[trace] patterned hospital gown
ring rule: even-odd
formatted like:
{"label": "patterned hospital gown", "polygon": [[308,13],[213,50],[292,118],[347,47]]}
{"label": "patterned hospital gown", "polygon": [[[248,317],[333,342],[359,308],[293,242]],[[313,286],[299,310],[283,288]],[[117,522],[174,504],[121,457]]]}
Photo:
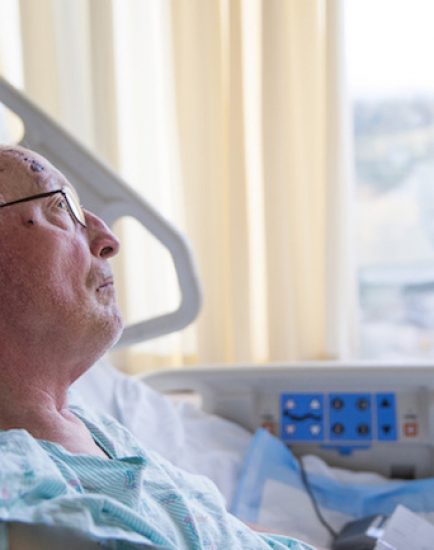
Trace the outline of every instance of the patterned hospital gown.
{"label": "patterned hospital gown", "polygon": [[189,474],[175,467],[155,453],[144,451],[129,432],[111,418],[92,415],[76,407],[71,407],[87,426],[97,444],[111,457],[111,461],[97,457],[70,453],[58,444],[34,439],[27,431],[17,429],[0,432],[0,548],[7,548],[7,532],[4,521],[52,524],[74,528],[87,533],[90,538],[116,550],[147,548],[196,550],[277,549],[307,550],[311,547],[287,537],[255,533],[226,511],[222,497],[212,482],[203,477]]}

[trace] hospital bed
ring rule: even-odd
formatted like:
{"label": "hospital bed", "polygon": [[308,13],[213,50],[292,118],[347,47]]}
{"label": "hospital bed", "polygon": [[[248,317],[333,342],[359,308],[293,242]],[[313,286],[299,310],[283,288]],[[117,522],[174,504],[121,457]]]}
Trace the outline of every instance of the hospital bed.
{"label": "hospital bed", "polygon": [[[253,366],[248,365],[203,367],[159,371],[136,379],[128,378],[102,361],[80,380],[76,387],[74,399],[90,399],[98,409],[107,411],[129,427],[144,444],[154,448],[181,466],[214,479],[230,505],[242,468],[243,458],[251,443],[251,434],[261,427],[278,437],[298,458],[307,454],[321,458],[329,465],[350,471],[369,470],[388,478],[423,479],[434,475],[434,366],[427,364],[306,363]],[[12,86],[0,78],[0,102],[21,118],[25,131],[20,143],[40,152],[55,164],[74,183],[85,205],[111,225],[121,216],[133,216],[168,249],[173,261],[180,289],[181,301],[176,310],[128,327],[118,345],[126,346],[182,329],[194,320],[200,310],[201,292],[198,275],[190,248],[184,236],[114,173],[94,157]],[[170,395],[174,394],[196,399],[200,404],[199,409],[187,401],[176,404],[153,390]]]}

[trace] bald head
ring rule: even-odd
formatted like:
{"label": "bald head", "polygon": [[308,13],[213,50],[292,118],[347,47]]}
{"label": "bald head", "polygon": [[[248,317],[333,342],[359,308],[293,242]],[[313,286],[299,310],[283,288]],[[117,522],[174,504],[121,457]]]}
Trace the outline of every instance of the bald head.
{"label": "bald head", "polygon": [[38,173],[44,171],[45,167],[44,166],[45,160],[34,152],[19,146],[0,146],[0,161],[2,164],[0,167],[0,172],[8,169],[7,168],[8,164],[12,163],[13,165],[17,164],[23,167],[28,167],[33,172]]}
{"label": "bald head", "polygon": [[0,198],[2,202],[6,202],[32,190],[36,192],[40,189],[43,189],[47,180],[53,171],[60,174],[48,161],[38,154],[21,146],[12,146],[0,145]]}

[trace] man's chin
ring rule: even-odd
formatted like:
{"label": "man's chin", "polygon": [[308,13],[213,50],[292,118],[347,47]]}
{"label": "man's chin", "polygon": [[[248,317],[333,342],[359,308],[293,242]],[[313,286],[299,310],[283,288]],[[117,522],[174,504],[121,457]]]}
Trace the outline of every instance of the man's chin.
{"label": "man's chin", "polygon": [[99,334],[100,338],[96,338],[100,340],[99,344],[105,348],[102,353],[104,353],[114,346],[119,341],[124,329],[122,318],[118,309],[116,307],[108,316],[107,313],[99,319],[99,328],[96,334]]}
{"label": "man's chin", "polygon": [[119,318],[119,324],[118,329],[115,333],[113,340],[110,347],[112,347],[117,344],[117,343],[120,339],[122,335],[124,330],[124,326],[121,318]]}
{"label": "man's chin", "polygon": [[113,318],[113,328],[112,326],[113,331],[112,340],[110,346],[111,347],[115,345],[119,340],[120,339],[124,329],[124,326],[122,318],[118,310],[117,309],[116,313]]}

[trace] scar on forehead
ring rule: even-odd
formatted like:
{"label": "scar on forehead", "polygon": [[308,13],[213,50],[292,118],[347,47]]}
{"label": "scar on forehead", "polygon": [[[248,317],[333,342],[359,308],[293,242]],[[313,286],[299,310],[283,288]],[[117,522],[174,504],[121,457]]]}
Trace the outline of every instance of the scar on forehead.
{"label": "scar on forehead", "polygon": [[43,165],[38,162],[34,160],[32,160],[30,164],[30,167],[32,171],[36,172],[40,172],[44,170],[45,169]]}
{"label": "scar on forehead", "polygon": [[[0,150],[0,154],[5,153],[20,160],[30,167],[33,172],[41,172],[46,169],[42,164],[30,156],[26,151],[22,151],[19,149],[10,148],[12,149],[6,149]],[[1,171],[4,171],[5,169],[0,168]]]}
{"label": "scar on forehead", "polygon": [[[10,148],[0,146],[0,172],[7,172],[19,167],[26,169],[30,169],[30,171],[38,175],[37,179],[34,180],[39,186],[40,182],[40,178],[44,176],[44,171],[47,175],[46,167],[40,162],[34,158],[31,151],[25,149],[15,148],[14,147]],[[12,164],[15,160],[15,166]]]}

